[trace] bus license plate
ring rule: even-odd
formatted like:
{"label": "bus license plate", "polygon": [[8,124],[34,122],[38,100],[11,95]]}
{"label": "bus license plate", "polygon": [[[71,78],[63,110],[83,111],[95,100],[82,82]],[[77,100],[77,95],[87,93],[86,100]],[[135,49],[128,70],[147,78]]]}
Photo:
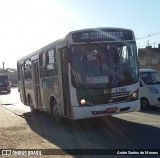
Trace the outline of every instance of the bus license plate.
{"label": "bus license plate", "polygon": [[107,108],[106,111],[108,113],[113,113],[118,111],[118,108],[116,107],[112,108]]}

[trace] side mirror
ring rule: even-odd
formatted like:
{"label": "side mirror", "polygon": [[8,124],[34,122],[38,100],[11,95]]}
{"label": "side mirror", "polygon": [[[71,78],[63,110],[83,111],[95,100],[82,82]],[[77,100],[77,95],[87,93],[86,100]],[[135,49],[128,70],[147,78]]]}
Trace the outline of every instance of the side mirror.
{"label": "side mirror", "polygon": [[20,92],[20,89],[18,87],[18,92]]}

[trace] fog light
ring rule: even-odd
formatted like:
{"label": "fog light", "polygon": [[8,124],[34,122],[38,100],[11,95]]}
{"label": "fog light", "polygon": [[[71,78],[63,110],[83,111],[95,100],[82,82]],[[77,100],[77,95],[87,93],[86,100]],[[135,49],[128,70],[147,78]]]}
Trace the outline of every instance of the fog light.
{"label": "fog light", "polygon": [[85,105],[86,104],[86,100],[84,99],[83,99],[79,102],[81,102],[81,105]]}

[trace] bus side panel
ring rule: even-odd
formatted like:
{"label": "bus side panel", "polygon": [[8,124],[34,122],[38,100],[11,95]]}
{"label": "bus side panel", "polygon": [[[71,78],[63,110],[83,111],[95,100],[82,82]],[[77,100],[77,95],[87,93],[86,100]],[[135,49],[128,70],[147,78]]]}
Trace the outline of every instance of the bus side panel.
{"label": "bus side panel", "polygon": [[44,78],[41,79],[41,89],[42,99],[43,97],[42,102],[43,106],[45,106],[45,111],[50,112],[51,112],[50,107],[50,97],[53,96],[58,100],[60,99],[58,99],[59,97],[59,91],[58,84],[59,86],[58,76],[53,77],[52,75],[52,77],[48,77]]}
{"label": "bus side panel", "polygon": [[28,97],[31,96],[33,103],[34,105],[34,100],[33,87],[32,88],[33,83],[31,79],[30,80],[26,80],[24,81],[25,91],[26,96],[25,96],[27,104],[28,104]]}
{"label": "bus side panel", "polygon": [[27,104],[26,93],[24,79],[24,64],[18,64],[18,77],[19,81],[17,82],[19,82],[19,86],[20,98],[22,103]]}

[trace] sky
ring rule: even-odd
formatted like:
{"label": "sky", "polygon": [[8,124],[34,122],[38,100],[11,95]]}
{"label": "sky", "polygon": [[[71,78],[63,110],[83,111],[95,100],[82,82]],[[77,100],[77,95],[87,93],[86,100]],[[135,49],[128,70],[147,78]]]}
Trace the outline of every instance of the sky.
{"label": "sky", "polygon": [[137,48],[145,48],[147,44],[156,47],[160,42],[160,0],[0,0],[0,68],[3,68],[2,63],[5,62],[5,68],[16,68],[16,64],[17,60],[60,38],[63,38],[68,32],[76,30],[88,28],[103,27],[112,27],[127,28],[133,30],[137,39]]}

